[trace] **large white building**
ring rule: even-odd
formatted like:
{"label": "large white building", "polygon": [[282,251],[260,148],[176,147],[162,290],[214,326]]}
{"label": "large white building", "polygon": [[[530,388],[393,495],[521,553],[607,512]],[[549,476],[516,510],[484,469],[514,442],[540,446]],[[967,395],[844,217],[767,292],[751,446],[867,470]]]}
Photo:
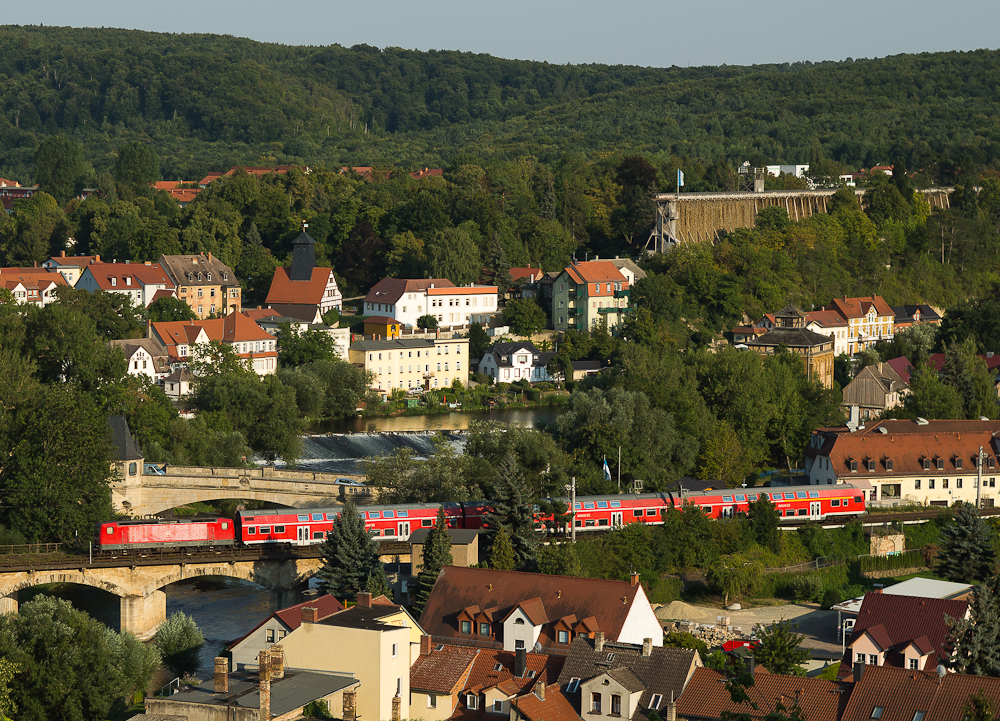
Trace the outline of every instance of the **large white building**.
{"label": "large white building", "polygon": [[364,299],[364,314],[388,317],[398,321],[408,328],[416,327],[418,318],[425,315],[434,315],[440,327],[448,327],[476,322],[473,316],[489,315],[498,312],[498,290],[496,286],[456,286],[447,279],[403,279],[385,278],[373,287]]}
{"label": "large white building", "polygon": [[129,296],[134,307],[148,307],[156,297],[175,294],[175,285],[164,268],[159,263],[97,263],[85,267],[75,287],[92,293],[98,290]]}
{"label": "large white building", "polygon": [[469,367],[469,340],[464,338],[434,339],[398,339],[373,341],[363,340],[350,345],[350,362],[374,374],[373,387],[386,395],[396,389],[412,389],[416,388],[433,389],[450,387],[456,379],[464,384],[468,381]]}
{"label": "large white building", "polygon": [[532,383],[541,382],[551,382],[554,378],[547,372],[547,363],[557,354],[550,352],[542,353],[532,344],[525,341],[515,343],[496,343],[483,355],[478,367],[478,372],[491,377],[497,382],[509,383],[524,379]]}

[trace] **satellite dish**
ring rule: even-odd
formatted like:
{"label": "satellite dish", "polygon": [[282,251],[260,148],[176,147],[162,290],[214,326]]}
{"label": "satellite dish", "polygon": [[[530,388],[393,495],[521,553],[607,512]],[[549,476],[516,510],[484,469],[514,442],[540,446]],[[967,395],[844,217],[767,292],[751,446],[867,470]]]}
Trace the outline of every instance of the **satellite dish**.
{"label": "satellite dish", "polygon": [[[542,645],[537,640],[534,645],[533,650],[533,651],[537,653],[542,651]],[[940,667],[938,668],[942,668],[944,667]]]}
{"label": "satellite dish", "polygon": [[937,665],[937,674],[939,678],[943,678],[946,675],[947,671],[946,667],[942,664]]}

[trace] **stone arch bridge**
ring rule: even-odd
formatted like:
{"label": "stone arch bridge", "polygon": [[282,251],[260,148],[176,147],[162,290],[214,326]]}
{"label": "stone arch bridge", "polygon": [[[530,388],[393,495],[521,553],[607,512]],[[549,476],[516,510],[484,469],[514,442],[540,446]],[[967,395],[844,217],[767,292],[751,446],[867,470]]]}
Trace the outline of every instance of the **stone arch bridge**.
{"label": "stone arch bridge", "polygon": [[[115,510],[133,517],[142,517],[194,502],[227,499],[243,499],[263,501],[293,507],[337,506],[347,496],[369,494],[371,489],[361,486],[347,486],[335,483],[338,478],[363,479],[358,475],[280,470],[270,466],[250,468],[234,468],[175,466],[167,465],[163,475],[140,472],[134,475],[119,476],[111,485]],[[364,502],[368,497],[356,499]]]}
{"label": "stone arch bridge", "polygon": [[[775,206],[784,208],[794,222],[818,213],[827,213],[827,201],[837,189],[748,192],[686,193],[657,194],[654,198],[656,206],[656,223],[647,245],[647,251],[662,252],[683,242],[712,241],[721,233],[754,226],[757,213],[763,208]],[[949,187],[921,190],[933,210],[950,208],[950,195],[954,189]],[[853,191],[864,208],[866,188],[858,188]]]}
{"label": "stone arch bridge", "polygon": [[175,582],[198,577],[219,576],[236,578],[260,585],[278,595],[278,608],[290,605],[296,591],[302,589],[322,565],[317,548],[304,548],[290,554],[251,552],[240,549],[227,549],[216,552],[159,554],[151,553],[144,557],[105,559],[88,562],[87,558],[39,561],[35,564],[23,564],[21,569],[0,572],[0,613],[18,611],[18,591],[42,584],[69,583],[94,587],[120,597],[120,627],[144,640],[152,637],[166,618],[166,596],[162,589]]}

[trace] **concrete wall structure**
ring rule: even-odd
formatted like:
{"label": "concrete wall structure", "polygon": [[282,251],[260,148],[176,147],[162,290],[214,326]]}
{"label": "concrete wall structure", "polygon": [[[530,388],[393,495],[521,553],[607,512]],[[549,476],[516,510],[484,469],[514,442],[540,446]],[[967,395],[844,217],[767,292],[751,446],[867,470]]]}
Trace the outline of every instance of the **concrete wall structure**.
{"label": "concrete wall structure", "polygon": [[[676,242],[711,241],[717,238],[721,232],[754,226],[757,213],[765,207],[777,206],[785,209],[793,221],[801,220],[818,213],[827,213],[827,201],[836,189],[816,190],[745,192],[659,194],[653,198],[657,206],[657,231],[663,235],[668,247],[670,237]],[[954,188],[935,188],[921,191],[933,210],[950,208],[949,196]],[[864,207],[865,188],[859,188],[854,192]]]}
{"label": "concrete wall structure", "polygon": [[116,510],[137,517],[156,513],[190,503],[228,498],[260,500],[295,507],[337,506],[341,487],[336,484],[336,478],[349,477],[356,480],[364,480],[360,475],[300,472],[280,470],[270,466],[251,468],[223,468],[176,466],[167,465],[164,475],[144,474],[138,478],[140,482],[119,483],[112,488],[112,499]]}
{"label": "concrete wall structure", "polygon": [[[88,568],[9,572],[0,574],[0,612],[13,612],[17,610],[17,591],[39,585],[53,583],[71,583],[99,588],[121,597],[121,630],[132,632],[141,639],[151,638],[166,618],[166,596],[160,589],[177,581],[204,576],[227,576],[255,583],[273,591],[287,591],[302,587],[322,565],[321,559],[291,559],[276,561],[220,562],[102,568]],[[284,598],[279,603],[290,605]]]}

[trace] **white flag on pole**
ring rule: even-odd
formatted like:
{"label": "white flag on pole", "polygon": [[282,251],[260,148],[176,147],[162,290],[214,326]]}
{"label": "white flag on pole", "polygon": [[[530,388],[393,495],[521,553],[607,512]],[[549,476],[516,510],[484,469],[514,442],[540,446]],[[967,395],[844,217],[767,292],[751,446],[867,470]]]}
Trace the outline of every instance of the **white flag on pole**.
{"label": "white flag on pole", "polygon": [[605,457],[603,467],[603,469],[605,480],[611,481],[611,473]]}
{"label": "white flag on pole", "polygon": [[678,188],[682,187],[684,184],[684,176],[683,172],[679,168],[677,172],[678,183],[677,181]]}

